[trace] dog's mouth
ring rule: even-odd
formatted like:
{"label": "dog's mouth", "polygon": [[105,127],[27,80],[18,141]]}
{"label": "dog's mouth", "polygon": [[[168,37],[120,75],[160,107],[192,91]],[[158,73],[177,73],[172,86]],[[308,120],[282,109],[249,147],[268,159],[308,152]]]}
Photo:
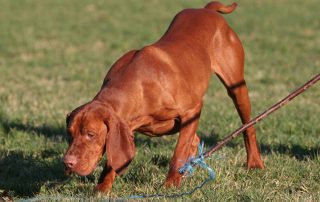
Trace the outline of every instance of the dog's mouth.
{"label": "dog's mouth", "polygon": [[64,174],[67,176],[71,176],[72,172],[72,170],[66,166],[65,165],[65,169]]}
{"label": "dog's mouth", "polygon": [[66,166],[65,165],[65,169],[64,173],[66,176],[70,176],[74,173],[81,176],[86,176],[91,174],[96,168],[98,164],[99,163],[95,163],[94,166],[91,167],[87,166],[87,167],[83,169],[75,168],[70,168]]}

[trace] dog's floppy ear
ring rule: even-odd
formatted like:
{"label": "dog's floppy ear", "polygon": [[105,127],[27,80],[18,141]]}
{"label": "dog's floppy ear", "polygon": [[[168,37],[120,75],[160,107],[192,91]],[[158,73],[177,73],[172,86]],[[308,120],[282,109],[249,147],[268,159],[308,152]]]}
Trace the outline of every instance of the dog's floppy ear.
{"label": "dog's floppy ear", "polygon": [[107,127],[106,148],[108,164],[115,170],[117,174],[121,175],[123,173],[134,157],[135,153],[135,149],[133,135],[129,127],[114,114],[109,114],[104,121]]}

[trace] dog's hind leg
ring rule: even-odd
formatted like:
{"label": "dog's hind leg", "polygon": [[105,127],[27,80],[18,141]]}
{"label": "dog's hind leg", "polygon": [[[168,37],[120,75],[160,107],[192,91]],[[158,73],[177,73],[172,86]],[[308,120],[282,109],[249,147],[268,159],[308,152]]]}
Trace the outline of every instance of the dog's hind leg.
{"label": "dog's hind leg", "polygon": [[[214,70],[227,89],[229,95],[232,99],[235,106],[241,119],[242,123],[246,123],[250,121],[251,106],[247,88],[246,83],[244,79],[244,52],[240,41],[233,31],[229,30],[228,36],[223,40],[223,47],[219,48],[217,52],[218,56]],[[244,131],[244,139],[247,155],[247,168],[264,168],[263,160],[262,162],[256,139],[256,133],[253,126]]]}

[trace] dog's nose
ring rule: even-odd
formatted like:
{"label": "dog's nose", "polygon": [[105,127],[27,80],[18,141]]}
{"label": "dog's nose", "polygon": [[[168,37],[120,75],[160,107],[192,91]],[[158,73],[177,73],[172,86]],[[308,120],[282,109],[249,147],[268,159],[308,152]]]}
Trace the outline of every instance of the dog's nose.
{"label": "dog's nose", "polygon": [[64,163],[68,168],[72,168],[76,165],[77,161],[76,157],[73,155],[66,155],[64,158]]}

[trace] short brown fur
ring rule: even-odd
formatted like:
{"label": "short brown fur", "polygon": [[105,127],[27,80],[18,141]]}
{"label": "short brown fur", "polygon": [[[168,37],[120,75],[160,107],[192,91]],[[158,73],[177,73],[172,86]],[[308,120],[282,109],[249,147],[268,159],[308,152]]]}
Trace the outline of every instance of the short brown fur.
{"label": "short brown fur", "polygon": [[[65,155],[64,160],[67,170],[83,175],[88,175],[93,171],[102,155],[106,151],[108,160],[100,177],[97,189],[102,192],[110,191],[117,172],[121,175],[134,157],[135,148],[133,138],[134,130],[151,136],[159,136],[179,132],[178,142],[171,160],[169,171],[165,184],[168,187],[181,185],[181,177],[178,170],[190,156],[195,155],[199,139],[196,132],[203,103],[203,97],[208,87],[209,80],[212,74],[216,74],[224,84],[230,97],[231,97],[243,123],[250,121],[250,102],[244,76],[244,52],[240,40],[219,13],[231,13],[237,5],[225,6],[218,2],[210,2],[204,9],[186,9],[177,14],[166,32],[159,41],[140,50],[134,50],[127,53],[114,64],[106,76],[100,90],[92,101],[74,110],[67,118],[68,131],[71,137],[71,141],[68,150]],[[247,168],[264,168],[257,145],[255,130],[252,126],[244,134],[244,140],[247,153]]]}

